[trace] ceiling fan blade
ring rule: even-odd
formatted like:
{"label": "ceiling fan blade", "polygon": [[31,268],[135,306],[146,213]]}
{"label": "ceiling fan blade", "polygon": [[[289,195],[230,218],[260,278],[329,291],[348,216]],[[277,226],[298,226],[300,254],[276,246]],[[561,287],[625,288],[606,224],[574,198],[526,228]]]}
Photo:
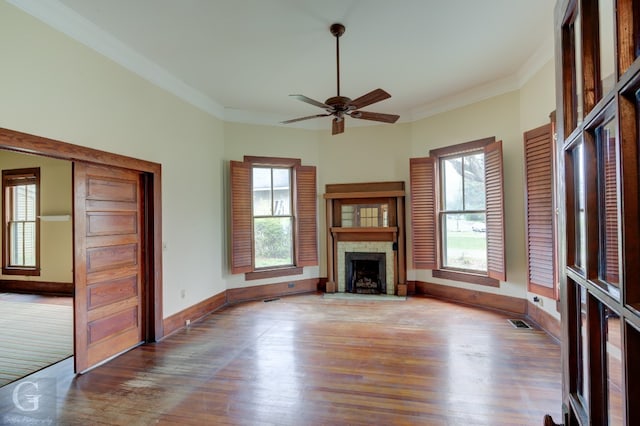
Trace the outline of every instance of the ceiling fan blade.
{"label": "ceiling fan blade", "polygon": [[349,103],[349,106],[356,107],[352,109],[358,109],[372,104],[389,98],[392,96],[382,89],[378,88],[354,100]]}
{"label": "ceiling fan blade", "polygon": [[288,96],[294,97],[301,101],[321,108],[325,109],[334,110],[331,106],[326,104],[307,97],[303,95],[297,94],[293,94]]}
{"label": "ceiling fan blade", "polygon": [[399,115],[381,113],[362,111],[355,111],[350,114],[352,118],[376,121],[388,123],[395,123],[399,119]]}
{"label": "ceiling fan blade", "polygon": [[334,135],[339,134],[344,132],[344,122],[345,122],[344,118],[334,118],[332,124],[332,135]]}
{"label": "ceiling fan blade", "polygon": [[308,116],[282,121],[281,124],[287,124],[305,120],[311,119],[319,117],[324,117],[332,115],[330,114],[318,114],[314,115]]}

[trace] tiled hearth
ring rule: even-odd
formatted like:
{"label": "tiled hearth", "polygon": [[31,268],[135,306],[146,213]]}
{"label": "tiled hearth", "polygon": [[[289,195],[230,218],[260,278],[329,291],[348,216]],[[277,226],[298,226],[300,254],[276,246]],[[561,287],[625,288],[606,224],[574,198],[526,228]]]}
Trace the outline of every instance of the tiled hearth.
{"label": "tiled hearth", "polygon": [[395,294],[393,285],[394,281],[394,260],[393,243],[387,242],[363,241],[365,242],[338,242],[337,257],[337,292],[346,292],[346,269],[345,252],[372,253],[385,253],[386,269],[386,283],[391,283],[391,285],[387,284],[385,293],[391,295]]}

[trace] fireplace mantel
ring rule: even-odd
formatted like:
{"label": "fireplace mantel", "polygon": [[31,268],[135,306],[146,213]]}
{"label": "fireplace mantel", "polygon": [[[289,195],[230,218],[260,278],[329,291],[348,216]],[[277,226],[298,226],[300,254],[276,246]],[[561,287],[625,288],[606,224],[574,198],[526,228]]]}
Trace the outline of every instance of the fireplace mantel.
{"label": "fireplace mantel", "polygon": [[[387,282],[388,290],[395,294],[406,296],[405,224],[404,215],[404,182],[376,182],[374,183],[327,184],[325,193],[327,220],[327,292],[343,291],[335,284],[339,281],[338,271],[345,269],[338,264],[339,244],[355,243],[390,244],[385,250],[391,253],[393,282]],[[349,218],[343,217],[348,212]]]}

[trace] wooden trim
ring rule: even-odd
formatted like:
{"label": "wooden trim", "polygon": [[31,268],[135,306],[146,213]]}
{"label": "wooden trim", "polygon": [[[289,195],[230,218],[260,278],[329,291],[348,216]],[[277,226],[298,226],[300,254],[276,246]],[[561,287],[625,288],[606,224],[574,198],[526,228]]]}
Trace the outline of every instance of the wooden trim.
{"label": "wooden trim", "polygon": [[461,154],[466,152],[484,149],[488,145],[495,142],[495,137],[488,137],[486,138],[478,139],[476,140],[440,148],[432,149],[428,152],[430,157],[442,157],[457,154]]}
{"label": "wooden trim", "polygon": [[[404,181],[391,181],[387,182],[377,182],[355,183],[331,184],[324,185],[326,194],[337,194],[368,193],[368,196],[375,196],[371,193],[381,193],[388,194],[401,192],[404,196]],[[347,196],[329,196],[326,198],[349,198],[348,194]],[[383,197],[396,196],[394,195],[381,195]]]}
{"label": "wooden trim", "polygon": [[394,234],[398,232],[398,227],[331,227],[330,229],[331,233],[394,233]]}
{"label": "wooden trim", "polygon": [[79,161],[123,168],[145,172],[152,183],[151,187],[153,207],[150,211],[147,233],[153,236],[153,249],[147,251],[147,261],[154,266],[149,272],[153,275],[148,277],[147,287],[149,300],[154,300],[153,308],[147,311],[148,317],[147,322],[152,325],[144,339],[152,342],[163,336],[162,295],[162,225],[161,192],[161,165],[156,163],[77,145],[2,128],[0,128],[0,148],[16,152],[46,156],[71,161]]}
{"label": "wooden trim", "polygon": [[415,293],[431,296],[460,303],[487,308],[496,309],[507,312],[519,314],[526,314],[526,306],[527,300],[513,297],[467,289],[418,281],[415,281]]}
{"label": "wooden trim", "polygon": [[560,343],[561,337],[561,321],[553,316],[530,301],[527,301],[527,317]]}
{"label": "wooden trim", "polygon": [[397,191],[392,191],[350,192],[346,192],[326,193],[322,195],[326,199],[336,199],[359,198],[379,198],[400,197],[405,195],[405,190],[399,190]]}
{"label": "wooden trim", "polygon": [[486,276],[474,274],[466,272],[462,272],[440,269],[435,269],[431,272],[433,277],[447,279],[457,281],[470,283],[480,285],[495,287],[499,287],[499,280]]}
{"label": "wooden trim", "polygon": [[306,279],[295,281],[290,281],[272,284],[262,285],[240,288],[231,289],[227,290],[227,303],[233,304],[242,302],[283,296],[302,293],[314,292],[318,291],[319,281],[318,277],[311,279]]}
{"label": "wooden trim", "polygon": [[301,166],[301,159],[292,158],[276,157],[252,156],[246,156],[246,154],[243,158],[243,162],[247,163],[251,163],[253,165],[264,165],[273,166],[292,167],[296,167]]}
{"label": "wooden trim", "polygon": [[165,334],[163,338],[185,327],[187,319],[192,324],[202,319],[207,315],[223,307],[227,304],[227,300],[226,291],[223,292],[204,300],[168,317],[163,320],[163,323]]}
{"label": "wooden trim", "polygon": [[2,279],[0,282],[0,292],[9,292],[22,293],[67,296],[73,296],[74,292],[74,287],[73,283],[54,282],[17,280],[12,280]]}
{"label": "wooden trim", "polygon": [[245,273],[245,280],[253,280],[286,276],[299,275],[303,274],[303,267],[297,267],[293,266],[291,267],[285,267],[276,269],[260,270]]}

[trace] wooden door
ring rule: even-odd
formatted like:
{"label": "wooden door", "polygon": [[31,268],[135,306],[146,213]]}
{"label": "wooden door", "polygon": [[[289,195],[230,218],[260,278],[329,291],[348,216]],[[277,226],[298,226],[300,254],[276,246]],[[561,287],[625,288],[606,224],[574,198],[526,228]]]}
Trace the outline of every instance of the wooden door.
{"label": "wooden door", "polygon": [[82,372],[126,350],[136,346],[143,341],[142,307],[143,295],[143,212],[141,174],[135,171],[76,162],[74,166],[74,231],[75,235],[74,258],[75,304],[75,372]]}

